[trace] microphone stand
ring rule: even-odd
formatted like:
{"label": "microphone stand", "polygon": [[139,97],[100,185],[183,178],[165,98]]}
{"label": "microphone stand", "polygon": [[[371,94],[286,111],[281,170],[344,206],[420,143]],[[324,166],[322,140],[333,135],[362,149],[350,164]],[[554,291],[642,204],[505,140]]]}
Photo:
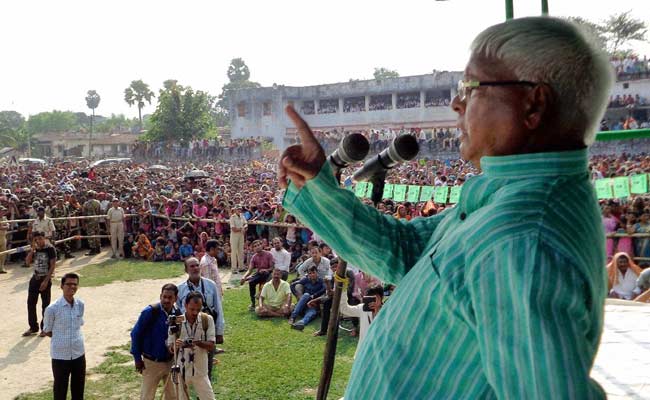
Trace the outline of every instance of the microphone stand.
{"label": "microphone stand", "polygon": [[[339,257],[339,261],[335,275],[333,277],[333,296],[327,332],[327,339],[324,352],[323,366],[316,398],[318,400],[326,400],[332,376],[335,358],[338,336],[339,316],[341,295],[346,278],[347,266],[347,262]],[[375,207],[382,200],[387,170],[384,170],[374,175],[369,181],[373,184],[371,199]],[[335,169],[335,175],[340,184],[341,173],[341,169]]]}

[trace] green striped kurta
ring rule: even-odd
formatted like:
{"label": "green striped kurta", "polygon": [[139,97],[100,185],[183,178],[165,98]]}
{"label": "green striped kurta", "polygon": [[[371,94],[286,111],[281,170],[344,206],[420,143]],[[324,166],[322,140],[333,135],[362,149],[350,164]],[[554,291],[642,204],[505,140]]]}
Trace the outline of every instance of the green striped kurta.
{"label": "green striped kurta", "polygon": [[397,284],[397,289],[372,324],[355,360],[345,396],[347,400],[368,399],[605,399],[604,391],[589,375],[601,336],[606,285],[604,235],[594,190],[588,179],[588,153],[585,149],[571,152],[543,153],[481,158],[483,174],[466,181],[458,205],[434,217],[417,219],[407,222],[384,215],[361,203],[352,192],[339,187],[328,164],[300,190],[290,184],[284,199],[284,206],[321,237],[346,260],[385,281]]}

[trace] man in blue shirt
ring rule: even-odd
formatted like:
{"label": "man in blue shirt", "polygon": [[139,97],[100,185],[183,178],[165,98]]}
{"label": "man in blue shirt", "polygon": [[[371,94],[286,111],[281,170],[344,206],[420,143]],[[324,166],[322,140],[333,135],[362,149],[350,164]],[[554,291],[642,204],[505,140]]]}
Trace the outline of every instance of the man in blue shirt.
{"label": "man in blue shirt", "polygon": [[141,400],[154,400],[158,385],[162,379],[164,383],[164,399],[176,399],[174,387],[169,377],[170,370],[172,365],[172,356],[167,349],[166,342],[168,335],[168,316],[173,315],[182,315],[175,305],[178,294],[178,289],[176,285],[169,283],[163,286],[160,295],[160,303],[147,306],[141,313],[131,333],[131,353],[134,358],[136,370],[142,374],[143,378],[141,389]]}
{"label": "man in blue shirt", "polygon": [[[301,330],[315,318],[318,312],[318,306],[307,306],[308,302],[319,297],[325,293],[326,287],[323,280],[319,277],[317,267],[312,265],[308,270],[307,277],[303,278],[299,281],[293,283],[292,287],[299,284],[303,286],[304,291],[294,309],[289,320],[289,322],[294,329]],[[300,320],[294,323],[295,319],[304,311],[305,313],[304,317]]]}
{"label": "man in blue shirt", "polygon": [[[178,297],[176,303],[177,307],[184,313],[186,312],[185,305],[185,298],[192,292],[196,291],[201,293],[204,299],[202,303],[203,307],[202,311],[213,317],[215,325],[216,344],[222,344],[225,324],[223,313],[221,298],[221,292],[214,281],[201,277],[201,271],[199,261],[196,257],[191,257],[185,260],[185,270],[188,275],[188,279],[178,285]],[[209,353],[208,375],[212,380],[212,372],[213,358],[215,353],[223,353],[222,349],[217,348],[216,350]]]}

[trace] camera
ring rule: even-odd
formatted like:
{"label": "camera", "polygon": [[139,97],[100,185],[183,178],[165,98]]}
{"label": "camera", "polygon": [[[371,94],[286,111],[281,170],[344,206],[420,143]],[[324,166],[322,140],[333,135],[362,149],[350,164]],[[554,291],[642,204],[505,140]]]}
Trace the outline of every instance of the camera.
{"label": "camera", "polygon": [[189,339],[185,339],[183,343],[183,347],[192,347],[193,345],[193,339],[191,338],[187,338]]}
{"label": "camera", "polygon": [[374,311],[370,308],[370,304],[376,302],[376,297],[374,296],[363,296],[363,306],[362,310],[366,312],[369,312]]}
{"label": "camera", "polygon": [[169,315],[168,318],[167,323],[169,327],[169,332],[172,334],[178,334],[180,331],[180,324],[184,322],[185,320],[185,316],[183,315]]}

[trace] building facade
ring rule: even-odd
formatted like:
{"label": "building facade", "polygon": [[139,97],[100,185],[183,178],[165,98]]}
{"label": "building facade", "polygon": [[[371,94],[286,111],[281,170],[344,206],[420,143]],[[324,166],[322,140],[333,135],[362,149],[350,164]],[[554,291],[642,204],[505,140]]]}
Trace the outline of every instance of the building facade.
{"label": "building facade", "polygon": [[53,157],[58,158],[75,156],[78,157],[88,157],[88,146],[91,145],[91,157],[130,157],[139,134],[125,133],[113,133],[109,134],[95,133],[91,138],[87,133],[65,132],[59,132],[55,133],[45,133],[32,136],[32,155],[40,157]]}
{"label": "building facade", "polygon": [[284,109],[287,105],[293,105],[314,130],[348,130],[430,128],[455,126],[456,117],[449,105],[456,92],[457,83],[462,77],[462,72],[449,72],[445,71],[432,74],[375,80],[369,80],[301,87],[278,86],[239,90],[232,93],[230,106],[231,124],[231,134],[233,138],[257,137],[272,137],[276,146],[282,149],[292,142],[296,134],[294,126],[286,116]]}

